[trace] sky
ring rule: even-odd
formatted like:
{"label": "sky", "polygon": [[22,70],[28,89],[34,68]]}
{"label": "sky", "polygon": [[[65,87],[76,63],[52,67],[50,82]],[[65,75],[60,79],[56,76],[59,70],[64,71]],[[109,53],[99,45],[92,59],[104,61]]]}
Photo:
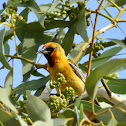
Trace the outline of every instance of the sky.
{"label": "sky", "polygon": [[[114,28],[113,28],[98,36],[100,38],[106,38],[107,35],[107,38],[113,38],[120,39],[120,40],[125,38],[126,37],[126,23],[119,23],[120,28],[122,28],[125,33],[125,34],[123,33],[122,32],[118,27]],[[22,64],[20,60],[16,59],[14,59],[14,71],[13,86],[15,87],[22,83],[22,78],[23,80],[22,73]],[[97,26],[96,30],[98,30],[106,26],[111,23],[108,19],[107,21],[104,17],[99,16],[98,19]],[[0,85],[4,86],[4,81],[9,71],[5,69],[1,69],[3,70],[0,70]],[[98,2],[97,4],[96,0],[89,0],[93,2],[91,2],[87,3],[87,7],[93,9],[91,10],[96,10],[98,6]],[[15,45],[14,40],[9,40],[10,48],[10,53],[12,56],[15,52]],[[112,14],[113,18],[114,17],[118,14],[118,10],[115,8],[110,7],[106,9]],[[32,22],[36,20],[38,20],[33,12],[29,14],[28,18],[28,22]],[[38,62],[42,64],[45,64],[47,61],[44,57],[39,54],[38,55],[37,63]],[[35,1],[39,4],[43,4],[50,3],[53,1],[51,0],[37,0]],[[119,77],[122,78],[126,78],[126,70],[119,72],[118,73]],[[76,35],[74,41],[75,42],[79,43],[83,41],[83,40],[80,36]],[[91,37],[93,32],[92,26],[87,28],[88,34],[88,36]],[[43,69],[39,69],[38,72],[42,73],[46,73],[44,74],[46,75],[50,74],[45,70]],[[2,4],[5,2],[7,2],[7,0],[0,0],[0,11],[2,8]],[[125,19],[126,21],[126,10],[121,17],[120,19]],[[114,58],[125,58],[126,56],[126,54],[122,55],[118,56],[120,57],[115,56]],[[88,61],[89,57],[89,55],[88,55],[80,62]],[[126,52],[124,48],[123,50],[118,53],[121,54],[122,54]],[[30,80],[37,79],[39,79],[33,76],[31,76]],[[95,18],[95,14],[92,14],[92,20],[96,19]],[[22,10],[22,8],[21,7],[18,11],[19,14]],[[17,44],[21,43],[20,42],[18,39],[17,37]],[[103,9],[101,12],[104,13],[105,13]],[[1,62],[0,64],[0,68],[2,66]],[[2,28],[4,27],[0,27],[0,31]],[[38,59],[41,57],[41,58],[39,61]],[[107,50],[108,48],[104,49]],[[11,63],[12,65],[12,62]]]}

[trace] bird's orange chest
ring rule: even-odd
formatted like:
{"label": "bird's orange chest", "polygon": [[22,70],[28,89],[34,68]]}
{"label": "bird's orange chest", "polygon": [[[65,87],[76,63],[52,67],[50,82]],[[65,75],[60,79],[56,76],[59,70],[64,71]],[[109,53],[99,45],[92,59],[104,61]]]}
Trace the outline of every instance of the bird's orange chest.
{"label": "bird's orange chest", "polygon": [[64,73],[65,69],[65,63],[61,62],[63,63],[57,62],[56,61],[53,67],[50,67],[48,63],[48,68],[48,69],[52,80],[56,80],[56,75],[59,73]]}

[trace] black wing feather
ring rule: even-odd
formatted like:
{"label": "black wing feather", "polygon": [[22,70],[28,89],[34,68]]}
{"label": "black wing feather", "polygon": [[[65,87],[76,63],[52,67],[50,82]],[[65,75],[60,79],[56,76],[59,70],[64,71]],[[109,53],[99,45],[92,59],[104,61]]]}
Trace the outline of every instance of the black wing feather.
{"label": "black wing feather", "polygon": [[85,75],[83,73],[78,67],[77,65],[70,60],[69,59],[70,62],[69,63],[70,65],[73,69],[76,75],[85,83],[86,79]]}

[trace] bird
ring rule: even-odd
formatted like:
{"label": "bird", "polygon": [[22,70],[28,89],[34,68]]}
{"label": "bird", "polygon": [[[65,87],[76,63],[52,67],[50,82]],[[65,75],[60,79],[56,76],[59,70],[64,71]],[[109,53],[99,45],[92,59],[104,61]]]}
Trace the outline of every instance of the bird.
{"label": "bird", "polygon": [[62,73],[64,76],[67,82],[65,83],[67,84],[61,84],[60,90],[62,91],[63,90],[67,87],[71,87],[75,90],[75,94],[77,95],[81,95],[84,91],[85,87],[85,76],[81,70],[80,70],[76,64],[66,57],[65,52],[63,48],[62,48],[60,44],[53,42],[49,42],[45,44],[44,44],[43,48],[39,51],[37,52],[40,53],[44,54],[44,55],[48,62],[47,64],[47,68],[50,74],[51,79],[52,81],[56,80],[56,76],[58,73]]}

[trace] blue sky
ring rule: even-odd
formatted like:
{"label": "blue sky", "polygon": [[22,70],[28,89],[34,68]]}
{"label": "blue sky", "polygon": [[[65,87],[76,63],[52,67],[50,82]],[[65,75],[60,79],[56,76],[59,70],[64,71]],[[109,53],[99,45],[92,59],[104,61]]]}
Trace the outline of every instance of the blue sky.
{"label": "blue sky", "polygon": [[[22,83],[22,64],[20,60],[15,59],[14,62],[14,79],[13,86],[15,87]],[[117,26],[117,28],[113,28],[98,36],[100,38],[107,38],[124,39],[126,36]],[[106,26],[111,23],[108,19],[107,21],[104,17],[99,16],[98,20],[97,27],[96,29],[98,30]],[[9,71],[5,69],[1,69],[3,70],[0,70],[0,85],[4,86],[4,81],[6,77],[6,76]],[[93,1],[89,3],[91,4],[87,3],[87,7],[93,9],[91,10],[96,10],[98,6],[98,4],[95,0],[91,0],[89,1]],[[12,56],[15,52],[15,45],[14,40],[9,40],[10,48],[11,48],[10,53]],[[118,13],[118,10],[115,8],[110,7],[106,9],[111,13],[111,14],[114,18]],[[36,20],[38,20],[37,19],[34,13],[30,13],[29,15],[28,22],[32,22]],[[53,1],[51,0],[37,0],[35,1],[39,4],[51,3]],[[119,72],[118,73],[120,78],[126,78],[126,70],[123,71]],[[83,40],[80,36],[76,35],[75,38],[74,42],[75,42],[79,43],[83,41]],[[125,33],[126,33],[126,23],[119,23],[118,25],[122,28]],[[87,29],[89,38],[92,35],[93,30],[92,27],[88,27]],[[47,62],[43,55],[41,59],[39,62],[39,63],[43,64]],[[47,75],[49,74],[46,70],[40,69],[38,71]],[[121,17],[120,19],[125,19],[126,21],[126,10]],[[4,1],[5,2],[8,0],[0,0],[0,9],[2,9],[2,5]],[[126,57],[126,53],[125,55],[121,55],[118,57],[117,56],[113,58],[125,58]],[[89,56],[88,54],[81,62],[87,61]],[[122,54],[126,52],[124,48],[123,50],[118,53],[121,54]],[[95,18],[95,14],[92,14],[92,20],[96,19]],[[38,79],[33,76],[29,80]],[[18,11],[19,14],[22,10],[21,7]],[[20,42],[17,37],[17,43],[19,44]],[[41,55],[39,53],[38,55],[38,60]],[[101,12],[104,13],[105,13],[103,9]],[[0,64],[0,68],[2,66],[1,62]],[[0,29],[1,30],[3,27],[0,28]],[[108,48],[104,49],[107,50]],[[11,63],[12,65],[12,62]]]}

